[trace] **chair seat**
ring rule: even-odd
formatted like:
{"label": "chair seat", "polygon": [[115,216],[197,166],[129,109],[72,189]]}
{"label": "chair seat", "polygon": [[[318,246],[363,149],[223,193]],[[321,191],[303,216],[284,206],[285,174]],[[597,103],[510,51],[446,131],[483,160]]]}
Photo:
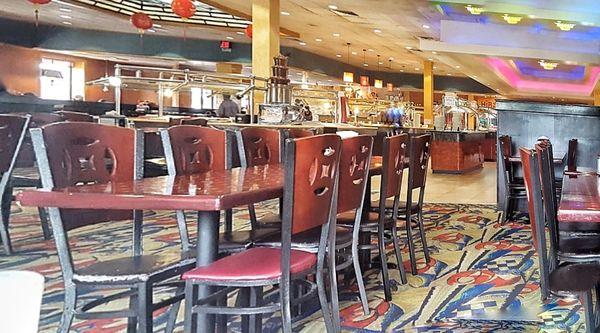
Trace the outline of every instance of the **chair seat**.
{"label": "chair seat", "polygon": [[587,263],[585,264],[570,264],[559,267],[550,274],[550,289],[555,292],[582,292],[592,290],[600,279],[600,265],[595,263]]}
{"label": "chair seat", "polygon": [[[385,204],[385,208],[390,210],[393,208],[394,198],[390,198],[386,200]],[[400,212],[404,212],[406,211],[407,203],[403,201],[399,201],[398,207],[398,211]],[[371,206],[376,212],[379,208],[379,200],[376,200],[371,202]],[[417,202],[413,202],[411,208],[411,212],[416,212],[420,209]]]}
{"label": "chair seat", "polygon": [[[321,227],[317,227],[292,236],[292,248],[306,251],[316,253],[318,247],[321,234]],[[352,241],[352,230],[345,227],[336,227],[336,245],[342,245]],[[270,235],[256,242],[255,245],[259,246],[276,247],[281,246],[281,235],[278,231],[278,233]]]}
{"label": "chair seat", "polygon": [[273,228],[259,228],[252,230],[243,230],[221,233],[219,240],[219,253],[233,253],[242,251],[253,245],[257,241],[273,235],[275,236],[280,235],[281,231]]}
{"label": "chair seat", "polygon": [[[279,248],[256,247],[218,260],[209,265],[193,269],[183,274],[182,279],[187,280],[214,282],[254,282],[264,280],[269,280],[271,281],[280,279],[282,273],[281,266],[281,252]],[[316,264],[317,258],[315,254],[297,250],[291,250],[290,265],[290,271],[292,275],[311,270]]]}
{"label": "chair seat", "polygon": [[77,269],[73,277],[74,280],[83,283],[135,283],[148,281],[152,276],[172,271],[175,275],[180,274],[194,267],[195,265],[195,259],[185,254],[181,255],[144,255],[119,258],[97,262],[83,268]]}

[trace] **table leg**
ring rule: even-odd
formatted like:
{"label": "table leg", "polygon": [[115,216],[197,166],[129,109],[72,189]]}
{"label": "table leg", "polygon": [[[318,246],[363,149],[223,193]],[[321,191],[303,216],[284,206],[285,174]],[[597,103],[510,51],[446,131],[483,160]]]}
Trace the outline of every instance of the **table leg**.
{"label": "table leg", "polygon": [[[208,212],[198,212],[197,225],[197,240],[196,244],[197,248],[196,267],[208,265],[216,260],[218,253],[219,225],[220,215],[220,211],[212,211]],[[197,326],[197,332],[214,332],[215,328],[215,319],[214,315],[196,314]],[[200,285],[197,292],[198,299],[203,299],[211,294],[212,288]]]}
{"label": "table leg", "polygon": [[[362,219],[361,223],[365,222],[368,218],[368,216],[371,204],[371,193],[372,177],[368,176],[365,193],[362,214]],[[359,249],[359,257],[360,265],[363,271],[367,270],[370,266],[371,256],[371,249]],[[359,235],[359,245],[366,245],[370,244],[371,238],[370,233],[360,232]]]}

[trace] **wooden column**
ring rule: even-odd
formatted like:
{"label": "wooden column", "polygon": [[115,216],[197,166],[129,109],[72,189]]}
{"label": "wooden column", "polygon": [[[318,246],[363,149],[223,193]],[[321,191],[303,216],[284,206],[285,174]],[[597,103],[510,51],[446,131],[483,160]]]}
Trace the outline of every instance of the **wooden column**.
{"label": "wooden column", "polygon": [[[253,32],[252,43],[252,66],[253,74],[257,76],[267,78],[271,76],[271,67],[273,64],[273,57],[277,56],[280,52],[280,0],[253,0],[252,5],[252,28]],[[264,93],[258,91],[255,95],[255,113],[259,112],[258,111],[257,103],[263,103]]]}
{"label": "wooden column", "polygon": [[425,60],[423,69],[424,89],[423,87],[424,95],[424,101],[423,105],[424,109],[424,123],[430,126],[434,125],[433,124],[433,112],[434,90],[434,84],[433,65],[432,61]]}
{"label": "wooden column", "polygon": [[598,89],[593,92],[594,102],[594,106],[600,106],[600,89]]}

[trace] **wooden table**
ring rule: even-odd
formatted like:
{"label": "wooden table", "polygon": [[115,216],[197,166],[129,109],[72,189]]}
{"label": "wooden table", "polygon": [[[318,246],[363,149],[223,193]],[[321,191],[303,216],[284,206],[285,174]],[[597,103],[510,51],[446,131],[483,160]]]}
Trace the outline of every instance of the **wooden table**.
{"label": "wooden table", "polygon": [[563,178],[562,196],[559,207],[557,216],[559,223],[600,223],[600,181],[599,176],[594,172],[584,171],[575,173],[567,172]]}
{"label": "wooden table", "polygon": [[[77,186],[62,189],[44,190],[33,190],[21,192],[17,197],[21,204],[28,206],[85,209],[170,210],[198,210],[197,255],[197,266],[205,266],[217,259],[218,247],[220,211],[280,197],[283,195],[284,165],[266,165],[246,169],[238,168],[227,170],[211,171],[203,174],[188,176],[169,176],[146,178],[142,180]],[[201,332],[214,332],[214,315],[198,315],[198,323]],[[211,295],[210,287],[199,287],[197,296],[201,298]]]}

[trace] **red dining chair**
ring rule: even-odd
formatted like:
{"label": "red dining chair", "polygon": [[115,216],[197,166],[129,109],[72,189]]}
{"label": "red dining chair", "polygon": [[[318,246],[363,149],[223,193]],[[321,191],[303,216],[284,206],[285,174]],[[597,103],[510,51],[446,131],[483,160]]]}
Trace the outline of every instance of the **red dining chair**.
{"label": "red dining chair", "polygon": [[502,174],[503,183],[498,185],[504,187],[504,204],[502,208],[502,223],[505,223],[513,216],[514,212],[517,208],[519,200],[526,199],[525,187],[523,178],[516,177],[513,163],[509,161],[509,158],[513,156],[512,145],[512,140],[510,136],[504,135],[498,137],[497,143],[499,156],[497,160],[499,173]]}
{"label": "red dining chair", "polygon": [[[128,321],[128,331],[153,332],[153,311],[181,302],[183,288],[179,287],[174,296],[154,302],[154,291],[168,280],[172,281],[196,265],[194,259],[174,260],[170,254],[142,254],[142,212],[126,210],[64,209],[48,207],[65,288],[64,308],[58,331],[64,333],[69,331],[74,318],[94,319],[127,317]],[[117,181],[129,181],[141,178],[142,133],[132,129],[82,122],[62,122],[30,130],[44,189],[61,188],[86,184],[107,184]],[[94,262],[84,266],[74,263],[69,236],[71,230],[94,226],[87,231],[97,234],[103,231],[102,224],[133,219],[133,255],[119,255],[110,259],[89,258],[78,262]],[[97,307],[122,298],[129,298],[129,308],[104,311],[92,311]],[[111,294],[92,300],[85,298],[87,292],[100,290],[115,290]]]}
{"label": "red dining chair", "polygon": [[[317,290],[322,304],[327,301],[322,288],[316,288],[314,283],[304,278],[310,274],[315,274],[318,285],[323,286],[323,270],[327,246],[334,243],[333,220],[335,215],[338,178],[338,169],[341,147],[341,139],[335,135],[323,135],[314,137],[286,141],[283,220],[281,230],[281,247],[254,247],[242,252],[220,259],[209,265],[193,269],[182,276],[186,281],[186,303],[185,332],[195,331],[195,315],[199,313],[208,314],[220,314],[250,316],[251,320],[250,325],[254,331],[260,331],[262,314],[281,311],[283,332],[292,333],[291,305],[307,302]],[[316,254],[291,248],[293,236],[315,228],[321,228],[318,250]],[[249,305],[214,306],[210,304],[209,299],[222,298],[238,290],[249,290],[250,300]],[[196,299],[194,290],[197,285],[205,285],[221,288],[213,296],[203,300]],[[290,292],[292,283],[302,283],[307,287],[306,292],[293,298]],[[264,288],[276,288],[278,298],[263,298]],[[329,318],[327,306],[321,307],[325,318]],[[327,327],[328,331],[332,331],[332,327]]]}
{"label": "red dining chair", "polygon": [[11,182],[12,173],[16,163],[18,153],[24,140],[26,131],[30,120],[30,116],[4,115],[0,115],[0,191],[1,203],[0,207],[1,211],[0,218],[0,235],[5,255],[12,255],[13,251],[9,230],[9,223],[11,206],[13,199],[13,186]]}
{"label": "red dining chair", "polygon": [[94,117],[86,113],[69,111],[57,111],[55,113],[62,117],[63,121],[74,122],[95,122]]}
{"label": "red dining chair", "polygon": [[194,118],[170,118],[169,121],[169,127],[173,126],[182,125],[190,125],[201,126],[205,127],[208,126],[208,120],[204,118],[196,117]]}

